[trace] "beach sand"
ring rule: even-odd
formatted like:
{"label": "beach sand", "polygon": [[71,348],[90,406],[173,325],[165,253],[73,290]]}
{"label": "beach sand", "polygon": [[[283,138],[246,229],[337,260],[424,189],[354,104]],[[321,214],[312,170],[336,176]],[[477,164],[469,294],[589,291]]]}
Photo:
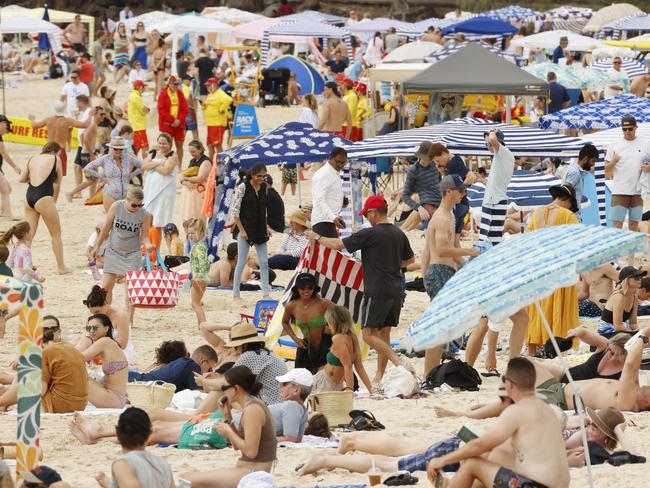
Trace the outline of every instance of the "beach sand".
{"label": "beach sand", "polygon": [[[66,263],[75,273],[65,276],[57,276],[48,232],[42,222],[33,243],[34,262],[45,277],[45,312],[59,317],[65,336],[81,333],[88,313],[82,302],[93,284],[91,276],[82,272],[87,268],[84,254],[87,240],[102,212],[102,206],[85,207],[79,199],[69,204],[62,195],[74,186],[72,167],[75,152],[69,151],[69,174],[64,180],[58,208],[61,217]],[[355,407],[372,411],[392,435],[437,440],[452,435],[462,424],[475,425],[484,431],[489,422],[436,418],[432,408],[437,405],[455,409],[465,409],[477,402],[489,402],[494,398],[499,379],[488,378],[479,392],[439,393],[415,400],[356,400]],[[68,426],[71,416],[42,415],[41,420],[41,443],[44,453],[44,463],[58,470],[66,481],[77,487],[95,487],[94,475],[99,471],[110,472],[111,461],[120,453],[118,447],[107,442],[84,447],[69,433]],[[164,340],[184,339],[190,351],[202,343],[188,295],[182,292],[179,305],[171,310],[137,310],[132,333],[139,362],[143,365],[153,362],[153,350]],[[38,118],[49,116],[62,88],[63,80],[46,81],[32,78],[16,82],[18,87],[6,90],[6,115],[25,117],[31,112]],[[366,483],[368,476],[339,470],[301,478],[295,475],[293,468],[314,453],[323,454],[325,450],[303,449],[278,449],[278,461],[274,473],[278,486],[304,486]],[[150,448],[153,452],[166,458],[176,474],[190,470],[212,469],[232,466],[239,455],[231,449],[212,451],[186,451],[169,448]],[[208,320],[229,323],[237,321],[241,311],[252,312],[255,302],[262,295],[243,292],[246,304],[243,308],[232,306],[230,292],[209,290],[203,299]],[[648,486],[646,466],[594,467],[598,487]],[[393,336],[400,338],[410,323],[424,310],[428,301],[425,293],[409,292],[402,313],[400,326]],[[269,107],[258,111],[261,129],[266,130],[298,118],[299,108]],[[0,342],[0,369],[7,372],[9,363],[16,358],[17,323],[16,318],[7,324],[7,335]],[[635,425],[628,427],[627,432],[643,455],[650,453],[646,442],[650,419],[647,414],[637,414],[633,416]],[[26,185],[17,183],[17,175],[6,164],[4,170],[13,186],[12,203],[16,216],[22,216]],[[29,157],[38,153],[40,148],[27,145],[5,144],[17,164],[24,167]],[[0,442],[15,442],[16,416],[0,413]],[[572,487],[588,486],[586,469],[572,470]],[[158,131],[155,112],[149,116],[149,141],[154,142]],[[419,231],[409,234],[414,249],[418,255],[424,242]],[[122,106],[128,96],[129,87],[122,83],[118,89],[117,104]],[[297,199],[288,192],[285,201],[287,215],[297,208]],[[124,301],[124,288],[117,285],[114,300],[119,307]],[[310,201],[310,180],[303,183],[303,201]],[[180,228],[180,186],[175,211],[175,221]],[[280,272],[277,282],[282,285],[290,279],[291,272]],[[116,424],[116,416],[94,417],[109,425]],[[366,362],[371,378],[375,368],[375,356]],[[429,486],[425,473],[418,473],[419,486]],[[281,180],[276,167],[270,169],[279,190]],[[271,249],[279,245],[282,236],[273,235]],[[145,103],[153,107],[151,91],[145,93]],[[12,224],[0,218],[0,231]],[[499,371],[505,371],[505,359],[499,358]],[[422,360],[415,360],[418,373],[422,374]],[[201,127],[200,136],[205,139],[205,127]],[[483,371],[481,356],[476,366]]]}

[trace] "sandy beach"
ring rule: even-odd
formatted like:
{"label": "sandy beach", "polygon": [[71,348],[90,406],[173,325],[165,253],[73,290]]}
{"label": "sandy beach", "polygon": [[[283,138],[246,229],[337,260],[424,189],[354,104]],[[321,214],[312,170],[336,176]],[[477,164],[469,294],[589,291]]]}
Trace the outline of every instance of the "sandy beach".
{"label": "sandy beach", "polygon": [[[74,270],[73,275],[57,276],[48,231],[41,222],[32,249],[36,266],[45,277],[45,312],[59,317],[65,337],[80,334],[88,313],[82,302],[93,284],[91,276],[82,271],[87,270],[85,254],[86,242],[102,212],[102,206],[86,207],[79,198],[69,204],[62,195],[57,205],[61,217],[66,264]],[[473,425],[484,431],[489,422],[436,418],[432,407],[437,405],[457,409],[469,408],[470,404],[490,402],[495,396],[498,378],[485,379],[480,392],[438,393],[416,400],[391,399],[387,400],[357,399],[355,407],[371,410],[392,435],[432,439],[432,443],[455,432],[462,424]],[[68,431],[69,415],[43,415],[41,419],[41,443],[44,453],[44,463],[58,470],[66,481],[77,487],[95,487],[94,475],[99,471],[110,472],[111,461],[118,455],[118,447],[107,442],[84,447]],[[190,351],[202,343],[188,294],[182,292],[179,305],[171,310],[137,310],[132,331],[139,364],[152,363],[154,350],[163,340],[184,339]],[[24,117],[31,113],[39,119],[51,115],[54,102],[58,99],[64,80],[16,79],[16,88],[6,89],[6,115]],[[294,467],[316,451],[312,449],[290,449],[280,448],[274,475],[278,486],[304,486],[366,483],[368,476],[340,470],[301,478],[295,474]],[[186,471],[232,466],[239,455],[231,449],[212,451],[188,451],[171,448],[151,448],[153,452],[167,458],[175,474]],[[238,321],[240,311],[252,311],[261,294],[244,292],[245,308],[233,307],[229,291],[208,291],[203,299],[208,321],[231,323]],[[594,476],[598,487],[635,487],[650,486],[645,465],[630,465],[621,467],[594,467]],[[400,338],[408,326],[426,307],[428,300],[426,293],[408,292],[400,326],[393,336]],[[298,118],[298,108],[270,107],[258,111],[261,129],[266,130]],[[627,433],[643,455],[650,455],[647,440],[650,417],[647,413],[628,416],[636,424],[628,426]],[[6,371],[10,362],[16,358],[17,323],[17,319],[8,323],[6,337],[0,341],[0,369]],[[26,185],[17,183],[17,175],[7,166],[5,171],[13,187],[11,199],[15,215],[22,217]],[[40,147],[7,143],[7,148],[17,164],[23,168],[29,158],[39,152]],[[15,442],[16,416],[10,414],[0,414],[0,442]],[[572,469],[572,487],[588,486],[586,469]],[[68,176],[64,178],[62,192],[69,191],[74,185],[71,163],[75,154],[71,151],[68,157]],[[418,255],[425,241],[418,230],[408,234],[414,250]],[[156,114],[154,110],[149,118],[149,141],[154,141],[158,132]],[[118,87],[117,104],[122,107],[131,88],[124,82]],[[287,215],[297,208],[298,200],[287,191],[285,205]],[[180,186],[179,185],[174,222],[181,227]],[[124,303],[124,287],[117,286],[114,299],[118,306]],[[277,284],[284,284],[290,279],[291,272],[278,272]],[[303,183],[303,201],[310,201],[310,180]],[[95,417],[105,424],[115,424],[116,416]],[[372,355],[366,363],[371,377],[375,369],[375,359]],[[282,237],[276,234],[271,241],[271,250],[278,247]],[[430,486],[424,473],[418,473],[420,486]],[[150,90],[144,96],[145,103],[153,108],[152,95]],[[0,230],[6,230],[12,223],[0,218]],[[272,166],[270,172],[279,184],[278,169]],[[501,355],[498,370],[505,371],[505,360]],[[422,374],[422,360],[416,360],[417,373]],[[201,139],[205,139],[205,126],[199,123]],[[484,371],[481,356],[477,364],[479,371]]]}

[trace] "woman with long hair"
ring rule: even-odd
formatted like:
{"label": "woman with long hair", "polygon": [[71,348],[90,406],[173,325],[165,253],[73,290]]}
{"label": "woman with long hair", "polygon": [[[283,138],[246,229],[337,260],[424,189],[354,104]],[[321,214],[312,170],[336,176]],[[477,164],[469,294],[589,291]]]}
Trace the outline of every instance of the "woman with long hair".
{"label": "woman with long hair", "polygon": [[264,297],[268,298],[270,292],[268,266],[268,253],[267,242],[270,236],[267,226],[267,186],[264,179],[267,174],[266,166],[260,163],[255,165],[244,175],[239,180],[233,195],[231,209],[238,248],[238,258],[233,281],[233,297],[235,301],[241,301],[240,292],[240,285],[242,273],[247,262],[250,247],[255,246],[257,257],[260,267],[260,273]]}
{"label": "woman with long hair", "polygon": [[152,216],[152,225],[157,228],[162,236],[162,228],[173,220],[173,216],[176,188],[176,176],[180,163],[173,149],[173,141],[170,135],[166,133],[160,133],[157,139],[157,149],[150,150],[148,158],[143,163],[143,171],[145,171],[144,196],[144,204],[146,209]]}
{"label": "woman with long hair", "polygon": [[2,168],[4,162],[11,166],[19,176],[21,173],[20,169],[16,164],[8,152],[3,141],[2,136],[11,132],[11,123],[4,115],[0,115],[0,214],[10,220],[14,220],[10,200],[11,187],[6,177]]}
{"label": "woman with long hair", "polygon": [[320,122],[318,111],[318,104],[315,95],[311,94],[307,94],[303,96],[302,109],[300,115],[299,122],[310,124],[312,127],[317,128]]}
{"label": "woman with long hair", "polygon": [[59,274],[68,274],[73,271],[65,266],[59,214],[56,207],[55,194],[55,185],[60,185],[63,176],[61,160],[59,156],[61,148],[57,142],[48,142],[43,148],[40,154],[29,159],[24,171],[20,177],[19,182],[28,184],[26,195],[26,203],[24,207],[25,217],[31,228],[30,244],[37,231],[41,216],[51,236],[52,248],[56,261],[57,269]]}
{"label": "woman with long hair", "polygon": [[88,401],[98,408],[123,408],[128,402],[126,391],[128,379],[128,362],[122,349],[113,337],[113,326],[109,316],[102,314],[93,314],[88,318],[86,329],[90,343],[87,348],[81,351],[86,361],[101,359],[102,369],[104,376],[103,385],[92,379],[88,379]]}
{"label": "woman with long hair", "polygon": [[619,279],[612,293],[605,304],[598,327],[598,333],[606,337],[622,332],[632,333],[636,331],[637,327],[637,316],[638,302],[637,291],[640,287],[642,278],[648,273],[632,266],[626,266],[619,273]]}
{"label": "woman with long hair", "polygon": [[114,78],[114,83],[119,85],[119,83],[127,72],[129,65],[129,39],[124,22],[119,22],[116,30],[113,36],[113,44],[114,52],[113,50],[115,71]]}
{"label": "woman with long hair", "polygon": [[372,39],[369,43],[366,51],[365,58],[369,66],[374,66],[380,62],[383,56],[384,48],[384,42],[382,36],[380,32],[376,32]]}
{"label": "woman with long hair", "polygon": [[[290,336],[297,346],[295,368],[304,368],[316,374],[321,367],[326,364],[326,358],[332,344],[332,337],[326,329],[325,312],[334,305],[331,301],[321,298],[318,293],[321,288],[317,286],[315,277],[308,273],[301,273],[296,278],[289,303],[286,305],[282,319],[282,325],[285,333]],[[293,330],[294,325],[302,332],[302,338],[298,337]]]}
{"label": "woman with long hair", "polygon": [[[109,317],[113,325],[113,338],[120,346],[124,351],[128,361],[131,362],[135,359],[135,349],[131,340],[131,326],[128,314],[116,308],[108,302],[108,292],[98,285],[94,285],[89,294],[83,303],[92,314],[103,314]],[[76,345],[77,349],[84,350],[90,345],[88,337],[82,337]]]}
{"label": "woman with long hair", "polygon": [[115,102],[116,91],[111,89],[109,86],[102,86],[99,90],[100,98],[98,104],[104,112],[105,116],[97,123],[97,146],[102,150],[105,144],[107,144],[110,140],[110,135],[112,130],[116,124],[116,120],[114,116]]}
{"label": "woman with long hair", "polygon": [[148,40],[145,28],[144,23],[140,21],[136,24],[136,29],[133,33],[130,40],[133,46],[134,52],[130,62],[140,61],[142,69],[147,70],[148,66],[147,61],[147,48]]}
{"label": "woman with long hair", "polygon": [[212,166],[210,159],[205,154],[205,148],[201,141],[197,140],[192,140],[189,144],[189,151],[191,158],[188,168],[182,171],[179,177],[182,188],[181,194],[182,198],[182,220],[185,221],[189,219],[199,218],[203,215],[201,211],[208,179]]}
{"label": "woman with long hair", "polygon": [[372,392],[372,384],[364,367],[359,342],[354,330],[354,326],[351,314],[347,308],[339,306],[335,306],[325,311],[325,318],[329,331],[332,336],[332,345],[326,357],[327,364],[314,377],[312,392],[354,390],[354,374],[355,370],[368,392]]}
{"label": "woman with long hair", "polygon": [[[276,457],[277,439],[272,416],[265,403],[258,398],[262,385],[247,366],[236,366],[225,372],[225,383],[222,387],[223,396],[219,403],[219,409],[224,417],[224,421],[213,424],[216,431],[227,439],[234,449],[240,451],[241,455],[233,468],[224,469],[222,468],[208,471],[183,473],[181,477],[191,482],[193,488],[236,488],[241,478],[253,471],[263,471],[270,472]],[[239,427],[234,427],[232,413],[233,406],[242,411]]]}

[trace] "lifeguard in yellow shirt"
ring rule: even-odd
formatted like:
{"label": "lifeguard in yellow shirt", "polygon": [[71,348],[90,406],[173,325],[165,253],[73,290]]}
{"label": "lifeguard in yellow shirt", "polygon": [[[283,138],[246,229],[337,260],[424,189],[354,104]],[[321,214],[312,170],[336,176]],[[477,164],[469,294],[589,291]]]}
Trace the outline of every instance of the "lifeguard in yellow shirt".
{"label": "lifeguard in yellow shirt", "polygon": [[345,87],[345,92],[342,98],[346,102],[352,118],[352,128],[350,132],[350,139],[352,142],[361,140],[361,135],[359,131],[355,131],[355,129],[359,124],[357,116],[358,97],[353,88],[354,83],[350,78],[346,78],[342,81],[342,85]]}
{"label": "lifeguard in yellow shirt", "polygon": [[216,152],[224,151],[222,145],[224,134],[228,124],[228,110],[232,102],[232,98],[220,88],[219,81],[215,78],[211,77],[205,83],[209,93],[203,103],[204,114],[205,122],[207,126],[207,145],[209,149],[209,156],[211,160]]}
{"label": "lifeguard in yellow shirt", "polygon": [[367,92],[367,86],[362,83],[356,83],[356,92],[358,96],[358,100],[356,118],[353,118],[353,133],[352,138],[356,135],[357,139],[351,139],[357,141],[363,140],[363,122],[367,120],[372,114],[372,107],[366,94]]}
{"label": "lifeguard in yellow shirt", "polygon": [[148,139],[146,130],[147,126],[147,115],[151,110],[143,104],[142,95],[147,85],[141,80],[136,80],[133,84],[133,89],[129,97],[127,106],[128,120],[134,132],[133,139],[133,146],[136,157],[140,150],[142,150],[142,156],[144,159],[149,148],[148,143]]}

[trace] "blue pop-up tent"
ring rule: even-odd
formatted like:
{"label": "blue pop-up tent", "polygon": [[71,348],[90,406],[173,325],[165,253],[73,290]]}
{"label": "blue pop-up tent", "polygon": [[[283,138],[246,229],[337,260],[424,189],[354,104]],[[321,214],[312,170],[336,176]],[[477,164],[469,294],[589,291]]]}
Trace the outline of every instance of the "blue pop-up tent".
{"label": "blue pop-up tent", "polygon": [[496,36],[494,37],[516,34],[517,28],[507,22],[494,18],[483,16],[479,16],[448,26],[443,29],[443,35],[461,33],[479,36]]}
{"label": "blue pop-up tent", "polygon": [[279,58],[272,63],[268,68],[287,68],[296,75],[296,80],[300,87],[299,95],[311,94],[320,95],[324,90],[325,81],[321,74],[311,65],[292,55],[286,55]]}

